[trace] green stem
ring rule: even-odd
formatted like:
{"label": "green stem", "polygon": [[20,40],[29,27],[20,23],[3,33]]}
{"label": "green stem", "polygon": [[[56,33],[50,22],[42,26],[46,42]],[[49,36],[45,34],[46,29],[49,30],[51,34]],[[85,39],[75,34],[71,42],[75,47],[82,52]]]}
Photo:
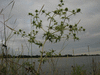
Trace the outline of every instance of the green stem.
{"label": "green stem", "polygon": [[43,44],[42,49],[41,57],[39,58],[41,58],[40,61],[39,66],[37,72],[37,74],[39,74],[39,70],[40,70],[43,58],[43,56],[44,46],[47,40],[48,39],[46,39]]}

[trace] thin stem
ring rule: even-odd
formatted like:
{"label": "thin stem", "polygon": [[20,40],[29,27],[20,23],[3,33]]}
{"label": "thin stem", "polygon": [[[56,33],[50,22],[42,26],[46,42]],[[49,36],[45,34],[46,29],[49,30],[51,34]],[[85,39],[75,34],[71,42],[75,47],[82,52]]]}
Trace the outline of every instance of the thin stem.
{"label": "thin stem", "polygon": [[5,44],[4,42],[6,54],[6,60],[5,58],[6,62],[6,75],[7,73],[7,51],[6,40],[6,30],[5,19],[5,18],[3,14],[4,26],[4,34]]}
{"label": "thin stem", "polygon": [[40,70],[43,57],[44,46],[47,40],[48,39],[46,39],[43,44],[42,49],[41,57],[39,65],[37,72],[37,74],[39,74],[39,70]]}
{"label": "thin stem", "polygon": [[[50,27],[52,20],[53,19],[50,19],[49,26]],[[54,14],[53,14],[52,18],[56,15]],[[49,32],[49,27],[48,30]]]}
{"label": "thin stem", "polygon": [[42,26],[41,29],[45,32],[46,32],[43,28]]}
{"label": "thin stem", "polygon": [[43,5],[39,12],[39,15],[42,10],[44,6],[45,5]]}

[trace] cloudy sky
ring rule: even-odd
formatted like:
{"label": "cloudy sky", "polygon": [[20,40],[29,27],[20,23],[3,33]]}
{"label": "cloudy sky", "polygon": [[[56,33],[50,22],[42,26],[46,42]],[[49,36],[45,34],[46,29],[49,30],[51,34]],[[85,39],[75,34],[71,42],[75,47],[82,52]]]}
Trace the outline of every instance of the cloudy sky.
{"label": "cloudy sky", "polygon": [[[70,17],[70,22],[68,23],[74,24],[78,22],[81,19],[79,26],[83,26],[86,30],[85,32],[79,32],[78,35],[80,39],[81,40],[73,42],[75,41],[73,39],[69,39],[69,40],[65,42],[65,48],[62,52],[62,54],[73,54],[73,50],[74,50],[74,54],[81,54],[88,53],[88,48],[91,54],[100,54],[100,21],[100,0],[64,0],[65,6],[69,8],[69,10],[78,9],[76,8],[81,8],[81,13],[78,14],[74,16]],[[0,17],[0,44],[2,43],[2,39],[4,44],[4,33],[3,26],[2,22],[4,21],[2,13],[4,16],[5,20],[11,17],[6,23],[9,27],[15,28],[15,30],[21,29],[27,31],[28,33],[31,29],[31,25],[30,21],[31,17],[27,14],[30,12],[35,13],[33,12],[37,9],[40,10],[40,9],[44,4],[44,9],[46,9],[46,11],[53,11],[57,6],[59,2],[59,0],[0,0],[0,12],[3,8],[4,10],[1,12]],[[13,36],[12,37],[8,39],[7,44],[8,47],[10,47],[9,52],[11,54],[22,54],[20,53],[27,54],[33,54],[31,55],[41,54],[38,52],[42,49],[40,48],[39,50],[38,46],[37,46],[33,44],[32,47],[32,52],[31,49],[31,43],[30,45],[27,41],[27,38],[21,38],[21,36],[13,35],[13,32],[12,35],[10,29],[6,28],[7,34],[6,32],[7,36],[6,37],[8,38],[10,34]],[[47,50],[52,49],[56,50],[56,53],[60,53],[58,52],[62,50],[64,40],[62,40],[62,41],[56,44],[52,44],[48,42],[46,44],[44,50],[49,51]],[[43,17],[43,21],[45,27],[48,23]],[[12,1],[13,1],[8,7],[7,5]],[[41,36],[41,34],[39,34],[38,37],[39,39]],[[14,7],[13,4],[13,2],[14,3]],[[13,6],[13,9],[12,7]]]}

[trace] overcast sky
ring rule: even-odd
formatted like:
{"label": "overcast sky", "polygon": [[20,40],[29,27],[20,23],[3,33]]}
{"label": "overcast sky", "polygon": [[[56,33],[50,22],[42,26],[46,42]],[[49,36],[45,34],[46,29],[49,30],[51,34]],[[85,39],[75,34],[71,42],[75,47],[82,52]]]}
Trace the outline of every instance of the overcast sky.
{"label": "overcast sky", "polygon": [[[80,13],[76,15],[71,17],[69,23],[74,24],[78,22],[81,19],[79,26],[83,26],[86,30],[85,32],[79,32],[78,35],[80,39],[81,40],[73,42],[75,41],[72,39],[68,39],[70,40],[66,41],[65,45],[68,44],[64,50],[63,49],[62,54],[73,54],[73,50],[74,50],[74,54],[81,54],[88,53],[88,45],[91,54],[100,54],[100,20],[100,0],[64,0],[65,6],[69,8],[69,10],[78,9],[76,8],[81,8],[81,13]],[[27,14],[30,12],[35,13],[33,12],[37,9],[39,10],[45,4],[44,9],[46,9],[46,11],[54,11],[52,10],[56,9],[57,5],[59,2],[59,0],[15,0],[14,3],[15,1],[12,11],[11,10],[11,6],[12,8],[13,3],[9,5],[6,9],[4,8],[13,0],[0,0],[0,12],[3,9],[5,9],[0,15],[0,43],[4,42],[3,36],[3,24],[2,25],[1,21],[3,22],[3,18],[2,14],[4,14],[6,20],[9,16],[13,16],[5,23],[9,26],[13,28],[15,28],[15,30],[22,29],[28,32],[30,31],[31,27],[30,21],[31,17]],[[29,44],[27,41],[27,38],[21,38],[21,36],[14,35],[14,36],[7,41],[7,44],[9,48],[10,46],[9,53],[20,54],[23,52],[23,54],[31,54],[31,52]],[[50,49],[55,49],[57,54],[62,48],[62,47],[64,40],[62,40],[62,41],[56,44],[52,44],[48,42],[46,44],[44,49],[47,51]],[[38,46],[37,46],[33,44],[32,49],[32,55],[41,54],[38,52],[42,49],[40,48],[39,50]],[[11,32],[7,27],[6,32],[7,30],[7,37]],[[48,22],[44,20],[44,26],[46,26]],[[38,38],[42,36],[40,35],[38,35]],[[29,46],[29,50],[28,52],[28,48]],[[10,14],[10,10],[11,12]],[[26,45],[27,43],[27,47]],[[22,48],[23,46],[23,50]]]}

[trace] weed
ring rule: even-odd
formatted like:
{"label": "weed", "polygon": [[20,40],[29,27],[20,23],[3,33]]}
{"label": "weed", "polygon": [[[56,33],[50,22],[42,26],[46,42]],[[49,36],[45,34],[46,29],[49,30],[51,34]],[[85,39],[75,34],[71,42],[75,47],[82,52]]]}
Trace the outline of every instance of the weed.
{"label": "weed", "polygon": [[82,66],[76,64],[76,66],[72,66],[72,70],[71,75],[87,75],[86,72],[86,70],[83,70],[84,65]]}

